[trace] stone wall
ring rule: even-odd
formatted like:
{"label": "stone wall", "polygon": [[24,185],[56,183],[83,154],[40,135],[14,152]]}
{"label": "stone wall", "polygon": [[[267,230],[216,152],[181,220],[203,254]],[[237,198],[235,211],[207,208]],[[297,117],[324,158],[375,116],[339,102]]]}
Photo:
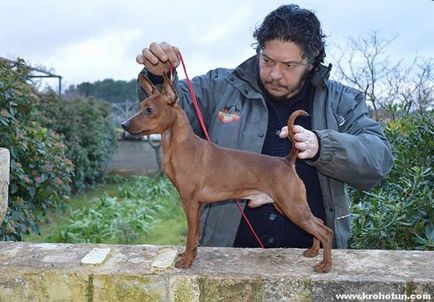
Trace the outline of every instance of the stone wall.
{"label": "stone wall", "polygon": [[142,301],[170,301],[189,302],[228,301],[233,302],[272,301],[319,301],[323,302],[339,300],[340,295],[356,295],[346,297],[345,301],[405,301],[430,301],[434,296],[434,252],[365,250],[333,250],[334,265],[331,272],[326,274],[315,273],[311,267],[320,259],[303,258],[301,249],[245,249],[200,247],[197,258],[192,267],[186,270],[173,268],[173,263],[177,252],[181,251],[181,247],[140,245],[43,244],[0,242],[0,301],[10,302],[19,301]]}
{"label": "stone wall", "polygon": [[139,141],[133,140],[120,140],[118,143],[118,149],[107,166],[109,172],[111,173],[125,175],[146,175],[151,173],[158,172],[158,166],[154,149],[150,146],[148,142],[143,140]]}
{"label": "stone wall", "polygon": [[[333,250],[334,265],[331,272],[326,274],[315,273],[311,267],[319,261],[320,255],[314,259],[303,257],[301,249],[245,249],[200,247],[197,258],[191,268],[186,270],[173,268],[176,255],[182,247],[141,245],[49,244],[38,244],[15,242],[0,242],[0,302],[43,301],[90,301],[191,302],[212,301],[247,302],[262,301],[271,302],[322,301],[432,301],[434,297],[434,251]],[[0,223],[6,211],[9,177],[9,151],[0,148]]]}
{"label": "stone wall", "polygon": [[10,157],[9,152],[8,150],[4,148],[0,148],[0,224],[2,223],[7,210],[8,204],[8,193],[9,179],[10,161]]}

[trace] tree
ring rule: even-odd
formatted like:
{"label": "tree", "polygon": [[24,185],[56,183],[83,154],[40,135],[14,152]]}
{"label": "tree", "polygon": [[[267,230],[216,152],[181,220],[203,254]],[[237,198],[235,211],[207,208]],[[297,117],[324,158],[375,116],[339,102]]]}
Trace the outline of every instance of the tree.
{"label": "tree", "polygon": [[422,111],[433,108],[434,76],[434,60],[415,57],[410,65],[402,60],[392,61],[387,51],[396,37],[388,38],[382,38],[374,31],[367,35],[356,38],[348,38],[346,48],[338,48],[338,55],[332,58],[336,67],[337,77],[342,81],[364,92],[366,98],[372,107],[373,115],[376,120],[395,119],[397,114],[405,114],[414,110]]}
{"label": "tree", "polygon": [[104,100],[111,103],[122,103],[127,101],[131,101],[135,102],[137,100],[136,89],[136,80],[127,81],[108,79],[103,79],[105,80],[93,82],[95,83],[85,82],[81,83],[76,86],[72,85],[65,91],[65,96],[68,100],[77,96],[90,97],[94,97],[98,99]]}

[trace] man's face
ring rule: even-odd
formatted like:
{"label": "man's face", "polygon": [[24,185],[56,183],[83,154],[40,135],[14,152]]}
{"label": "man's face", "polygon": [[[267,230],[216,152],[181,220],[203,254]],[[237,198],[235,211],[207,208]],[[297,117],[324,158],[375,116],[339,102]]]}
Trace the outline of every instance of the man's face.
{"label": "man's face", "polygon": [[287,99],[295,95],[299,92],[303,85],[308,72],[312,69],[312,65],[307,63],[307,59],[303,59],[303,52],[295,43],[288,41],[276,40],[266,41],[264,47],[259,54],[259,61],[260,79],[267,92],[272,96],[278,99]]}

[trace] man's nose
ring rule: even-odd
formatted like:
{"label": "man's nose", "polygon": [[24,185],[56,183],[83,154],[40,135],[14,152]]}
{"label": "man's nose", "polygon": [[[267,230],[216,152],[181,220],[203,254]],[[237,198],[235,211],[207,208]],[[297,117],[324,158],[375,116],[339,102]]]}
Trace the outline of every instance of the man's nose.
{"label": "man's nose", "polygon": [[274,80],[276,80],[282,78],[282,71],[281,66],[278,65],[280,64],[275,64],[272,68],[270,74],[271,78]]}

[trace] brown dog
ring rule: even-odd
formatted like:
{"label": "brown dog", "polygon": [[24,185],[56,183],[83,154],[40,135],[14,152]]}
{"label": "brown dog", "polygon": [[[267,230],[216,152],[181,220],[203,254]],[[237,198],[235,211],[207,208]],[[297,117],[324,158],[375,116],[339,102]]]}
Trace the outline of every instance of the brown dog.
{"label": "brown dog", "polygon": [[[298,150],[293,147],[289,155],[285,158],[275,157],[220,147],[204,140],[194,134],[186,115],[178,103],[177,95],[170,81],[165,77],[161,93],[146,77],[140,77],[139,83],[149,96],[140,103],[139,113],[122,123],[122,127],[132,135],[162,134],[163,158],[163,170],[179,192],[188,221],[188,232],[185,251],[181,255],[175,266],[179,268],[190,268],[196,255],[199,239],[199,218],[201,204],[229,199],[250,199],[252,204],[259,203],[258,199],[273,202],[276,209],[300,227],[314,236],[313,245],[302,254],[308,257],[318,256],[321,242],[324,250],[323,260],[314,266],[316,272],[328,272],[332,266],[331,245],[333,231],[324,225],[323,221],[313,216],[307,203],[305,186],[296,173],[295,166]],[[288,120],[288,128],[293,142],[292,128],[296,117],[308,114],[301,110],[293,113]]]}

